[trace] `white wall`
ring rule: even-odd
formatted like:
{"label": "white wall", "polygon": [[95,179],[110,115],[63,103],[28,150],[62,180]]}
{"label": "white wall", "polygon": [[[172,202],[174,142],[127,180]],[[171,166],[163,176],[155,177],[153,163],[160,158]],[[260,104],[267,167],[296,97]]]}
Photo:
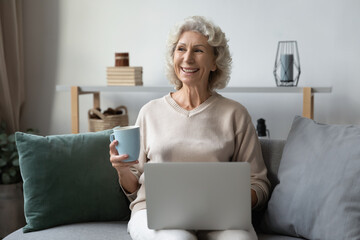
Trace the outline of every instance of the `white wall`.
{"label": "white wall", "polygon": [[[114,65],[114,52],[129,52],[131,66],[144,66],[143,81],[148,86],[168,84],[164,74],[164,55],[167,33],[174,24],[190,15],[203,15],[212,20],[222,28],[227,35],[233,58],[233,71],[230,86],[275,86],[274,78],[272,74],[277,44],[280,40],[297,40],[299,49],[302,72],[298,86],[333,86],[332,94],[315,94],[315,120],[325,123],[360,123],[360,99],[359,95],[360,83],[360,0],[272,0],[224,0],[220,1],[210,0],[159,0],[155,1],[139,0],[128,1],[122,0],[25,0],[24,5],[25,71],[27,95],[22,121],[22,128],[33,127],[39,129],[42,135],[71,133],[70,114],[70,92],[55,92],[56,85],[106,85],[106,67]],[[257,118],[265,118],[272,138],[286,138],[294,116],[302,113],[302,94],[239,94],[225,94],[247,106],[255,124]],[[101,98],[101,108],[113,107],[123,104],[130,109],[130,122],[133,123],[141,106],[150,99],[161,97],[163,93],[118,94],[102,93]],[[80,132],[87,131],[87,110],[92,107],[92,97],[85,95],[80,97]]]}

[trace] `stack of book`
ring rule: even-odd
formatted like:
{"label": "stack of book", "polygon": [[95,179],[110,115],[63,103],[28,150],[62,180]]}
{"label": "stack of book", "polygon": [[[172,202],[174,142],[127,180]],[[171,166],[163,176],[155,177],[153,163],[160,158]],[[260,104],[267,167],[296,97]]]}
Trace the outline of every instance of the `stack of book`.
{"label": "stack of book", "polygon": [[142,78],[142,67],[135,67],[121,66],[118,66],[114,67],[107,67],[107,85],[114,86],[138,86],[143,85]]}

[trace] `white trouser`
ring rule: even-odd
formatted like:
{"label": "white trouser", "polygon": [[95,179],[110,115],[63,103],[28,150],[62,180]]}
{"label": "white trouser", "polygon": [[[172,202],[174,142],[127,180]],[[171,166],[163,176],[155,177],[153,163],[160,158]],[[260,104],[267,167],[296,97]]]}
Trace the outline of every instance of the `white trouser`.
{"label": "white trouser", "polygon": [[128,231],[130,235],[133,240],[198,240],[196,239],[203,240],[257,240],[256,233],[252,227],[250,231],[240,230],[234,230],[212,231],[199,231],[177,230],[153,230],[148,228],[147,221],[147,214],[146,209],[137,212],[132,216],[128,224]]}

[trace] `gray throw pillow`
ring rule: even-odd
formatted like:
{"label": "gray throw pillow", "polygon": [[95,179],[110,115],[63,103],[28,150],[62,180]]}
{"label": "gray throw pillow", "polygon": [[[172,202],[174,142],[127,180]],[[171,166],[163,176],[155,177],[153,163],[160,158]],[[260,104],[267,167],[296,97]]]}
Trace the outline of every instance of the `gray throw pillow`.
{"label": "gray throw pillow", "polygon": [[112,131],[101,131],[103,132],[47,136],[45,137],[16,132],[16,142],[19,154],[20,168],[23,180],[25,217],[27,223],[22,231],[27,232],[44,229],[64,224],[95,221],[111,221],[128,219],[130,214],[129,203],[119,185],[117,173],[109,161],[109,136]]}
{"label": "gray throw pillow", "polygon": [[280,182],[275,188],[269,201],[267,210],[262,223],[262,229],[267,232],[272,232],[309,239],[331,239],[335,240],[344,239],[360,239],[360,126],[348,125],[330,125],[317,123],[310,119],[297,116],[294,121],[287,140],[279,167],[278,176]]}

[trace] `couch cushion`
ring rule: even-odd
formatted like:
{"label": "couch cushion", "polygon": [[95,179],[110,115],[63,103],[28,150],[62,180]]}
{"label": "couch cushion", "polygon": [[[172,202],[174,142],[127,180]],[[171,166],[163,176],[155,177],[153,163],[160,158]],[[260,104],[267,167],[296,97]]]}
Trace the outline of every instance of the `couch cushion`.
{"label": "couch cushion", "polygon": [[276,235],[260,234],[258,236],[258,240],[299,240],[299,238],[291,237],[290,236]]}
{"label": "couch cushion", "polygon": [[[4,240],[66,240],[110,240],[131,240],[130,236],[127,232],[127,222],[98,222],[94,223],[83,223],[67,225],[52,228],[34,232],[27,233],[23,233],[20,229],[7,236]],[[295,240],[299,238],[295,238],[286,236],[260,234],[258,236],[258,240]]]}
{"label": "couch cushion", "polygon": [[266,165],[268,171],[267,176],[271,184],[270,193],[272,192],[274,188],[279,182],[277,175],[278,175],[278,170],[280,163],[284,146],[285,146],[286,141],[285,140],[265,139],[260,139],[262,153],[265,165]]}
{"label": "couch cushion", "polygon": [[67,225],[60,226],[34,232],[24,233],[20,229],[16,231],[4,238],[4,240],[100,240],[131,240],[130,236],[127,232],[127,222],[94,222],[92,223],[82,223]]}
{"label": "couch cushion", "polygon": [[[285,140],[264,139],[260,139],[261,148],[264,161],[267,168],[267,176],[271,184],[270,195],[274,188],[278,183],[279,181],[277,177],[278,170],[283,150],[285,144]],[[252,223],[255,229],[255,230],[259,231],[259,225],[265,211],[266,207],[252,212]]]}
{"label": "couch cushion", "polygon": [[275,187],[262,223],[263,229],[268,232],[275,232],[292,236],[298,236],[310,239],[357,239],[360,235],[360,137],[360,127],[351,125],[334,125],[320,124],[306,118],[295,117],[294,121],[287,140],[279,167],[278,176],[280,183]]}
{"label": "couch cushion", "polygon": [[103,132],[51,136],[45,137],[16,132],[16,142],[19,154],[20,168],[23,180],[24,196],[24,208],[27,225],[22,229],[26,232],[43,229],[63,224],[93,221],[112,221],[128,219],[129,215],[128,201],[119,185],[116,171],[109,162],[109,139],[110,131],[101,131]]}

